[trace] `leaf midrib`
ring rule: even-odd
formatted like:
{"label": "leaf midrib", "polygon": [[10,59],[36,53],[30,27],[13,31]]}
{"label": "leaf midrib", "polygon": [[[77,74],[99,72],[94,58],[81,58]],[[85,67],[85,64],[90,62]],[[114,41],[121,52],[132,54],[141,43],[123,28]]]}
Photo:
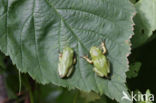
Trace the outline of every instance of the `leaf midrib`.
{"label": "leaf midrib", "polygon": [[[53,5],[53,4],[48,1],[48,0],[46,0],[48,4],[53,8],[56,14],[57,14],[64,23],[66,26],[72,33],[74,37],[77,39],[78,42],[83,46],[83,48],[88,52],[90,51],[83,44],[80,39],[78,38],[77,35],[74,33],[73,29],[70,27],[70,25],[67,24],[62,16],[58,13],[57,9]],[[105,20],[107,20],[107,19],[102,18],[101,16],[98,15],[95,15],[95,14],[89,12],[83,11],[82,12],[90,13],[90,14],[97,16]],[[96,77],[94,76],[95,79],[95,83],[97,88],[98,86],[96,82]],[[88,89],[86,82],[84,81],[84,83]],[[118,45],[122,46],[120,43],[117,42]],[[100,34],[101,36],[106,37],[106,36],[103,35],[101,34]],[[81,76],[82,78],[85,78],[82,76],[82,73]],[[113,58],[112,56],[109,56],[109,57]],[[108,21],[113,22],[109,20]],[[78,48],[78,46],[77,47]],[[81,71],[80,72],[81,73]],[[107,37],[108,38],[108,37]],[[78,44],[77,44],[78,45]],[[79,59],[78,59],[79,60]],[[117,61],[118,62],[118,61]],[[119,62],[120,63],[120,62]],[[122,64],[122,63],[121,63]],[[80,68],[79,68],[80,69]],[[118,73],[117,73],[118,74]],[[120,76],[120,75],[119,75]],[[83,79],[84,80],[84,79]]]}
{"label": "leaf midrib", "polygon": [[[88,53],[90,51],[85,47],[81,41],[74,32],[70,26],[70,25],[67,24],[62,16],[58,13],[56,9],[53,5],[54,4],[52,4],[47,0],[45,1],[53,8],[55,12],[60,18],[64,23],[66,26],[71,32],[72,35],[73,33],[73,35],[77,40],[77,42],[79,42]],[[81,77],[84,83],[86,88],[88,89],[86,90],[89,90],[87,84],[85,83],[87,82],[83,80],[85,80],[82,74],[81,73],[81,69],[79,68]],[[77,48],[78,50],[78,45],[80,44],[77,43]],[[80,62],[79,58],[78,60],[78,64]],[[97,85],[95,82],[96,86],[97,88]],[[77,65],[79,66],[79,64]],[[96,78],[95,77],[95,79],[96,79]]]}

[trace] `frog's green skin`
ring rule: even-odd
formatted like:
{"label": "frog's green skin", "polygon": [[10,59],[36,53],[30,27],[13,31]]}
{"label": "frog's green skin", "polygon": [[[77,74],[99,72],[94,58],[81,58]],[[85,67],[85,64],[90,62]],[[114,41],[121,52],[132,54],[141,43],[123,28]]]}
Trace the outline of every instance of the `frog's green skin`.
{"label": "frog's green skin", "polygon": [[102,51],[98,48],[94,46],[90,49],[90,53],[93,65],[94,65],[94,70],[97,74],[98,75],[101,77],[108,77],[108,75],[110,72],[110,64],[105,55],[104,56],[104,52],[103,54]]}
{"label": "frog's green skin", "polygon": [[58,71],[59,75],[61,78],[68,77],[70,76],[73,70],[73,66],[75,62],[76,59],[74,57],[74,53],[73,49],[69,48],[71,47],[66,47],[63,49],[63,52],[64,53],[60,54],[59,58]]}

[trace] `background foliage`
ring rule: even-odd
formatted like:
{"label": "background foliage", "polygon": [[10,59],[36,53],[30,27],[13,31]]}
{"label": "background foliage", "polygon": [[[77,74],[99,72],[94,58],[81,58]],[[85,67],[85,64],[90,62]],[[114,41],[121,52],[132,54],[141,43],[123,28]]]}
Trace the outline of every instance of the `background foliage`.
{"label": "background foliage", "polygon": [[[138,88],[143,94],[148,89],[150,89],[152,93],[156,94],[156,85],[152,83],[155,79],[156,67],[155,63],[156,51],[155,44],[156,46],[156,33],[154,32],[156,28],[156,0],[139,0],[141,1],[132,0],[133,5],[127,0],[105,0],[93,1],[87,0],[79,5],[76,4],[82,0],[73,0],[75,1],[67,0],[65,2],[61,0],[59,2],[54,0],[38,0],[34,1],[30,0],[18,0],[10,1],[0,0],[0,37],[1,35],[0,43],[0,47],[3,53],[0,53],[0,75],[5,76],[5,84],[8,96],[8,101],[20,103],[24,101],[30,103],[80,103],[78,102],[86,103],[90,102],[101,103],[114,103],[118,102],[129,103],[126,101],[121,101],[122,93],[123,90],[134,91]],[[107,56],[112,64],[112,79],[110,80],[97,77],[92,71],[92,66],[86,63],[79,57],[88,54],[89,48],[93,45],[98,46],[102,40],[100,38],[104,38],[108,52]],[[78,59],[74,73],[71,78],[64,80],[60,79],[56,74],[58,52],[62,51],[63,46],[67,44],[74,48]],[[135,24],[134,29],[134,35],[132,39],[132,54],[128,57],[130,66],[130,70],[127,74],[127,81],[125,85],[126,77],[125,73],[128,69],[127,56],[129,52],[130,43],[129,38],[133,33],[132,29],[133,23],[131,20],[135,12],[134,7],[136,8],[136,14],[133,20]],[[23,72],[27,72],[29,74],[21,73],[22,89],[19,95],[18,93],[19,87],[19,77],[17,68],[18,69]],[[9,57],[3,56],[5,54],[11,56]],[[42,85],[42,84],[51,82],[50,84]],[[85,92],[93,90],[93,92],[87,93]],[[61,85],[69,88],[59,87]],[[113,102],[114,97],[117,100]],[[86,40],[91,38],[92,41]],[[105,95],[98,95],[103,93]],[[77,89],[72,89],[76,87]],[[59,38],[57,34],[59,34]],[[113,7],[115,8],[108,8]]]}

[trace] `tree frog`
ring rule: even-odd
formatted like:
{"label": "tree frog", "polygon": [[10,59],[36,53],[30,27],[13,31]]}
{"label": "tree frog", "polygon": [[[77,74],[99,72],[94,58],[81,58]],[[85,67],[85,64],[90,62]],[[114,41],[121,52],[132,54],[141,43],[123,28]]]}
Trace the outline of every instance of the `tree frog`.
{"label": "tree frog", "polygon": [[73,70],[74,66],[73,66],[76,62],[76,58],[74,58],[74,53],[73,49],[69,47],[65,47],[63,50],[63,53],[60,53],[59,56],[58,71],[59,75],[61,78],[68,77],[70,76]]}
{"label": "tree frog", "polygon": [[94,46],[90,48],[92,49],[90,49],[91,61],[87,56],[83,56],[84,59],[91,64],[95,65],[94,66],[93,70],[95,71],[98,76],[102,77],[106,77],[107,79],[109,72],[110,74],[110,64],[108,60],[104,54],[106,54],[106,51],[108,50],[106,50],[104,42],[103,43],[102,41],[101,46],[103,50],[103,53],[102,50],[99,48]]}

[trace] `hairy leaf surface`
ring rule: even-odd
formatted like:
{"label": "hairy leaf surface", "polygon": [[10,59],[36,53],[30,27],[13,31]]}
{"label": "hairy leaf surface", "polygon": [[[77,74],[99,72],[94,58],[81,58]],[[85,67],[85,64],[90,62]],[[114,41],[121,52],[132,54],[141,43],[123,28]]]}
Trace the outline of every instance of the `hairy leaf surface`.
{"label": "hairy leaf surface", "polygon": [[[3,53],[10,56],[13,62],[21,72],[25,72],[29,73],[32,78],[39,82],[43,84],[48,83],[52,83],[61,86],[71,88],[71,89],[76,88],[80,89],[84,91],[94,91],[98,93],[104,93],[111,98],[116,100],[122,103],[127,103],[130,101],[121,100],[122,95],[123,97],[122,91],[127,91],[124,83],[126,82],[126,77],[125,73],[128,69],[128,65],[127,56],[130,52],[130,40],[129,40],[133,33],[132,28],[133,24],[132,17],[135,11],[131,4],[128,0],[0,0],[0,48]],[[106,79],[98,77],[93,71],[93,65],[89,64],[81,57],[89,54],[90,46],[99,46],[103,40],[105,40],[107,51],[108,49],[107,56],[111,64],[111,80]],[[73,48],[75,52],[77,60],[74,71],[71,77],[67,79],[60,79],[57,72],[58,58],[59,54],[65,45],[67,45]]]}

